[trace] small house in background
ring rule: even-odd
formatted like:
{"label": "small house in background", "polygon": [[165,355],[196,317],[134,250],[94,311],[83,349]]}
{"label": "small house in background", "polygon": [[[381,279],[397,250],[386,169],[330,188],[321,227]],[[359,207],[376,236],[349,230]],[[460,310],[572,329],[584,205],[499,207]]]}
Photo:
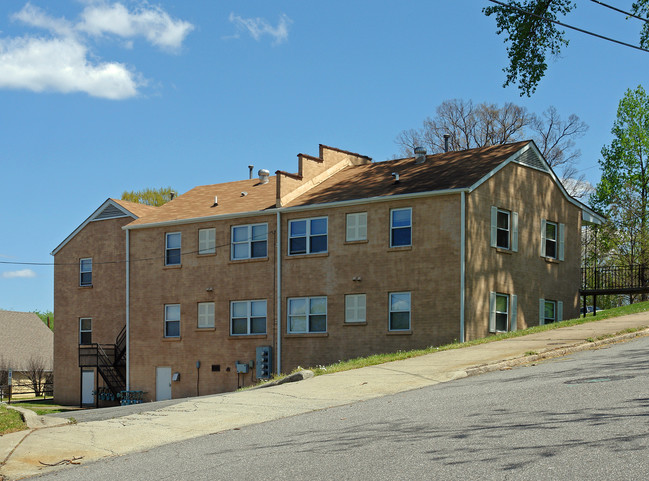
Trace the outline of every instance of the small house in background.
{"label": "small house in background", "polygon": [[62,403],[99,404],[92,392],[107,393],[111,401],[124,391],[144,400],[160,400],[230,391],[279,372],[377,353],[423,348],[577,317],[580,280],[580,230],[583,223],[602,223],[602,217],[569,195],[532,141],[429,155],[417,148],[415,157],[377,162],[366,156],[322,145],[317,156],[298,154],[298,172],[259,170],[259,176],[238,181],[198,186],[157,208],[108,199],[51,253],[55,256],[54,302],[57,321],[55,340],[55,399]]}
{"label": "small house in background", "polygon": [[54,335],[52,331],[35,313],[0,310],[0,368],[0,372],[5,372],[11,369],[13,377],[13,384],[27,387],[30,391],[29,373],[37,370],[43,373],[43,378],[53,371],[53,351]]}

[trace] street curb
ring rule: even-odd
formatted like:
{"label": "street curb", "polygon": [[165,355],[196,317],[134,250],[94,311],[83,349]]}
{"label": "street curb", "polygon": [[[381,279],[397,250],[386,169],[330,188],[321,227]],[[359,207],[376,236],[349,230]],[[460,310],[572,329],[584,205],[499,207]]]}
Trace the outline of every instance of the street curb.
{"label": "street curb", "polygon": [[643,327],[638,331],[616,335],[595,341],[589,341],[585,340],[582,342],[563,347],[555,348],[547,348],[536,354],[530,355],[526,355],[512,359],[485,364],[469,368],[465,371],[468,377],[494,371],[509,369],[518,366],[535,362],[564,356],[576,352],[595,349],[603,345],[626,341],[638,337],[649,336],[649,327]]}

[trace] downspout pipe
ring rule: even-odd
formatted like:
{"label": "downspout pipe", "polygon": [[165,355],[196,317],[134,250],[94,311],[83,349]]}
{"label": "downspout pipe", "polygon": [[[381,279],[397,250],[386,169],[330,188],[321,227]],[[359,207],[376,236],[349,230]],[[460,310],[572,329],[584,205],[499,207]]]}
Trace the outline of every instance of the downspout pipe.
{"label": "downspout pipe", "polygon": [[281,269],[282,265],[281,261],[282,257],[281,246],[281,231],[282,227],[281,220],[281,215],[279,210],[277,210],[276,215],[276,271],[277,275],[276,284],[276,310],[277,324],[276,333],[277,337],[276,342],[277,343],[276,356],[277,361],[276,368],[276,374],[281,375],[281,341],[282,331],[281,327],[282,311],[282,277]]}
{"label": "downspout pipe", "polygon": [[126,274],[125,282],[126,288],[125,308],[126,326],[126,390],[130,391],[130,236],[129,238],[130,231],[126,228],[126,262],[125,266]]}
{"label": "downspout pipe", "polygon": [[461,216],[460,220],[461,224],[460,255],[460,342],[465,342],[465,289],[466,267],[466,194],[463,190],[461,193]]}

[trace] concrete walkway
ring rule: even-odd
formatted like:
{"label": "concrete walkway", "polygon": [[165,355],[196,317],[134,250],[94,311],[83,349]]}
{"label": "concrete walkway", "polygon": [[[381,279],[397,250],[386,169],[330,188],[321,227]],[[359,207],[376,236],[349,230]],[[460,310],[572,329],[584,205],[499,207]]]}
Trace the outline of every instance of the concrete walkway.
{"label": "concrete walkway", "polygon": [[[543,358],[559,356],[642,335],[649,335],[649,313],[640,313],[617,318],[557,329],[521,337],[435,353],[423,356],[260,389],[139,405],[137,412],[123,408],[111,408],[109,419],[69,424],[65,418],[27,413],[28,430],[0,436],[0,481],[18,479],[77,464],[149,449],[162,445],[258,423],[420,388],[482,372],[501,369]],[[597,342],[586,341],[620,332],[630,328],[643,328],[639,332],[620,335]]]}

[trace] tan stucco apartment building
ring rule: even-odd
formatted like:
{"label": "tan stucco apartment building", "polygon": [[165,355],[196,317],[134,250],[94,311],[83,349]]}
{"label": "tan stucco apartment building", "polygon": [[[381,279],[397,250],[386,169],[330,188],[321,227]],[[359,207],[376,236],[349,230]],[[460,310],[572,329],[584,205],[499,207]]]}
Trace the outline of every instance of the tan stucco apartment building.
{"label": "tan stucco apartment building", "polygon": [[580,273],[580,230],[583,223],[601,223],[602,217],[568,195],[532,141],[379,162],[365,156],[321,145],[318,157],[298,154],[298,174],[260,171],[259,178],[197,187],[157,208],[110,198],[55,249],[55,399],[62,403],[97,404],[94,390],[141,391],[144,401],[232,391],[268,374],[260,369],[267,356],[273,373],[376,353],[411,349],[486,336],[491,332],[508,331],[577,316]]}

